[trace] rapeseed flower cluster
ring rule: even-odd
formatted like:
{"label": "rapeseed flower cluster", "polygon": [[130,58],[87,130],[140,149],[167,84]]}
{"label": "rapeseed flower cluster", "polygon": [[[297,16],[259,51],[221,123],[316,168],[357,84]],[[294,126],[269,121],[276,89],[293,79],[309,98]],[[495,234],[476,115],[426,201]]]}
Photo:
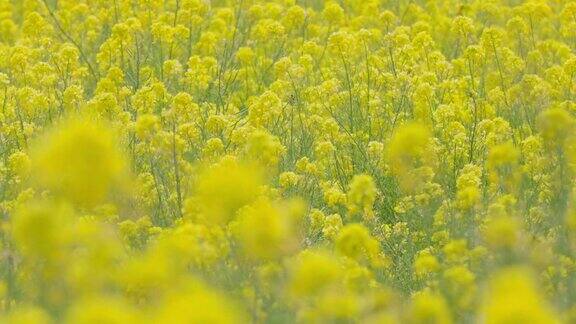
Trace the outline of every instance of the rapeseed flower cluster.
{"label": "rapeseed flower cluster", "polygon": [[28,324],[155,323],[570,323],[576,321],[576,0],[0,0],[0,323]]}

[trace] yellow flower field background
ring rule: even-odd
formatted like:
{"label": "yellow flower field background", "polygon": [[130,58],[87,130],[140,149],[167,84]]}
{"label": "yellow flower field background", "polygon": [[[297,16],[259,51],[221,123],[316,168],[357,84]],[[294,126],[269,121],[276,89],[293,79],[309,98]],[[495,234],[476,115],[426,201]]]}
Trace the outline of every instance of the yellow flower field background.
{"label": "yellow flower field background", "polygon": [[0,0],[0,323],[113,323],[565,323],[576,322],[576,1],[567,0]]}

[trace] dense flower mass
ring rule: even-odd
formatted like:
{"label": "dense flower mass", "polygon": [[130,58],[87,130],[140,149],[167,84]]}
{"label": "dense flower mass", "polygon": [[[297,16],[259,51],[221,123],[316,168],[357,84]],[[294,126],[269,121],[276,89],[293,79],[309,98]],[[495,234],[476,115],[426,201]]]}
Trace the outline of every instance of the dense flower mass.
{"label": "dense flower mass", "polygon": [[576,322],[576,0],[0,0],[0,323],[28,324],[155,323],[567,323]]}

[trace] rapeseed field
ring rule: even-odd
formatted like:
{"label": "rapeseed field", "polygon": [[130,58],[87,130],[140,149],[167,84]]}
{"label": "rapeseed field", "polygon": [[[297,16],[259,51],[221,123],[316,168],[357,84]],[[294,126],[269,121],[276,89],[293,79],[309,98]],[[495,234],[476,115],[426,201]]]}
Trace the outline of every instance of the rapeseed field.
{"label": "rapeseed field", "polygon": [[576,311],[576,0],[0,0],[0,323],[28,324],[233,323],[575,323]]}

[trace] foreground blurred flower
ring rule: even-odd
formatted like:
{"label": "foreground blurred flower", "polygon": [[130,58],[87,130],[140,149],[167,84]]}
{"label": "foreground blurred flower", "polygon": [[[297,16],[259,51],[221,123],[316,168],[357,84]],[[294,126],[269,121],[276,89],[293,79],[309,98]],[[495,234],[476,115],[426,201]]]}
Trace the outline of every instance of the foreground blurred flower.
{"label": "foreground blurred flower", "polygon": [[84,206],[91,206],[104,201],[113,190],[120,188],[127,174],[127,165],[113,131],[100,122],[83,117],[68,120],[63,122],[49,131],[42,140],[37,142],[32,151],[32,158],[34,179],[41,186],[48,189],[56,195]]}
{"label": "foreground blurred flower", "polygon": [[518,323],[559,323],[558,319],[537,287],[537,283],[533,275],[529,269],[521,267],[511,267],[500,270],[490,281],[485,298],[480,320],[489,324]]}

